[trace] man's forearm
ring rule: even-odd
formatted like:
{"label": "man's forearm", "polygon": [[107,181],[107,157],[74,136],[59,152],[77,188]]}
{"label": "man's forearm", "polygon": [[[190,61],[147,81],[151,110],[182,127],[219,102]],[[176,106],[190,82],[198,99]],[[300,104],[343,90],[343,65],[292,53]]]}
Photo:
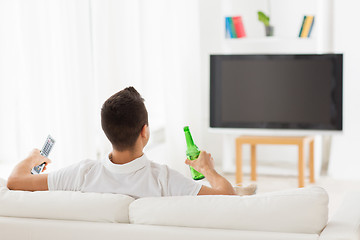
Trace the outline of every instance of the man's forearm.
{"label": "man's forearm", "polygon": [[29,158],[27,158],[17,164],[14,169],[10,176],[18,176],[31,175],[31,169],[35,166],[35,162],[31,159]]}
{"label": "man's forearm", "polygon": [[216,190],[219,194],[230,195],[235,195],[235,193],[234,189],[229,181],[227,181],[224,177],[217,173],[214,169],[211,169],[203,173],[206,178],[209,182],[212,188]]}
{"label": "man's forearm", "polygon": [[235,195],[235,191],[231,184],[226,179],[216,172],[214,166],[213,159],[210,154],[205,151],[201,151],[201,152],[197,160],[192,160],[186,159],[185,162],[188,165],[192,166],[196,170],[204,174],[204,175],[209,182],[211,186],[211,188],[204,186],[202,186],[198,194],[199,195]]}
{"label": "man's forearm", "polygon": [[22,180],[23,179],[31,175],[31,170],[34,165],[34,163],[31,158],[26,158],[15,166],[15,167],[8,179],[8,184],[7,184],[9,189],[18,189],[19,184],[21,184]]}
{"label": "man's forearm", "polygon": [[22,161],[16,165],[13,171],[9,177],[7,183],[7,187],[12,190],[26,190],[31,191],[44,190],[48,190],[47,179],[47,174],[39,174],[31,175],[31,169],[35,166],[45,162],[49,163],[50,160],[40,155],[40,150],[34,149],[27,158]]}

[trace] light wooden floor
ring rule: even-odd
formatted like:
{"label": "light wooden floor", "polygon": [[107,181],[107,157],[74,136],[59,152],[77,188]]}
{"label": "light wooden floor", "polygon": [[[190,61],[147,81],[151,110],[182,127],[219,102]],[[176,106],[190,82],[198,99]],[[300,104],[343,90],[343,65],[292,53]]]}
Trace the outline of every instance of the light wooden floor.
{"label": "light wooden floor", "polygon": [[[315,184],[309,184],[308,179],[305,183],[305,186],[319,186],[324,188],[328,192],[329,196],[329,216],[331,217],[341,203],[343,198],[347,192],[352,191],[360,191],[360,180],[339,180],[324,176],[317,178]],[[244,175],[244,185],[252,183],[256,183],[258,187],[257,194],[265,193],[268,192],[279,191],[287,189],[296,188],[298,183],[297,177],[281,176],[258,175],[258,180],[255,182],[250,182],[250,175]],[[235,174],[223,174],[232,184],[235,184]]]}

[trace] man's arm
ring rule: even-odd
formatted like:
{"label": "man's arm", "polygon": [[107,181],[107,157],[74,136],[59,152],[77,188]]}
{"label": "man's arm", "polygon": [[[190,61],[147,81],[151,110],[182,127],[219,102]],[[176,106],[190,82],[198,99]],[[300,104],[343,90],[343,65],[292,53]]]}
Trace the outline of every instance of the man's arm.
{"label": "man's arm", "polygon": [[186,159],[185,164],[192,166],[196,170],[202,173],[206,178],[210,182],[211,188],[206,186],[202,186],[198,194],[199,195],[234,195],[236,194],[231,184],[224,177],[217,173],[214,167],[213,159],[210,154],[202,150],[197,160],[190,160]]}
{"label": "man's arm", "polygon": [[[16,165],[13,171],[9,177],[7,183],[7,187],[11,190],[37,191],[44,191],[48,190],[47,174],[42,174],[34,175],[30,173],[33,167],[38,165],[44,162],[47,164],[51,162],[49,159],[41,155],[39,149],[34,149],[27,158],[22,161]],[[46,165],[44,169],[46,169]]]}

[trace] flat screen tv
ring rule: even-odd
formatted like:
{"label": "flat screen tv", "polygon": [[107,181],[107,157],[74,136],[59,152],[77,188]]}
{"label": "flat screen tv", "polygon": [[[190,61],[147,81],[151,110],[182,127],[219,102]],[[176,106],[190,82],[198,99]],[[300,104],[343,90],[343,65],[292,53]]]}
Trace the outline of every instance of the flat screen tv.
{"label": "flat screen tv", "polygon": [[342,131],[342,91],[342,80],[343,58],[342,54],[305,54],[299,55],[290,54],[286,55],[210,55],[210,128],[241,128],[309,130],[327,130]]}

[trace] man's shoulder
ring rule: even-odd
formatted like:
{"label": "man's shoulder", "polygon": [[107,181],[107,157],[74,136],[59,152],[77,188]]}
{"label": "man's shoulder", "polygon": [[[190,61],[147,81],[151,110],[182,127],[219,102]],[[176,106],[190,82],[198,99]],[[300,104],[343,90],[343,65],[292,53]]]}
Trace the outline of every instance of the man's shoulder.
{"label": "man's shoulder", "polygon": [[185,178],[185,176],[178,171],[169,166],[170,165],[155,162],[151,160],[147,159],[149,163],[151,173],[156,175],[160,178],[168,179],[171,177],[178,179],[176,178]]}
{"label": "man's shoulder", "polygon": [[95,160],[85,159],[68,166],[49,173],[48,176],[48,186],[49,190],[66,190],[77,191],[81,190],[83,184],[86,176],[93,170],[91,169],[96,169],[97,164],[101,161]]}
{"label": "man's shoulder", "polygon": [[98,166],[102,164],[101,161],[102,160],[83,159],[85,160],[82,160],[78,163],[80,168],[86,169],[90,169],[94,167]]}
{"label": "man's shoulder", "polygon": [[79,161],[79,164],[85,165],[98,164],[101,162],[100,160],[86,159]]}
{"label": "man's shoulder", "polygon": [[100,164],[101,161],[97,160],[88,159],[84,159],[72,164],[73,166],[77,166],[82,167],[91,166],[95,165]]}
{"label": "man's shoulder", "polygon": [[164,180],[168,179],[169,175],[173,175],[176,171],[170,168],[167,164],[159,163],[149,160],[149,165],[147,166],[151,167],[149,169],[153,175],[156,175],[159,179],[163,179]]}
{"label": "man's shoulder", "polygon": [[166,164],[163,164],[151,161],[152,160],[149,160],[150,164],[150,167],[152,172],[162,176],[166,178],[170,177],[168,176],[171,175],[181,175],[181,173],[176,170],[175,170]]}
{"label": "man's shoulder", "polygon": [[101,161],[97,160],[86,159],[79,161],[59,170],[65,170],[67,171],[72,170],[78,172],[86,173],[87,172],[91,169],[101,164]]}
{"label": "man's shoulder", "polygon": [[167,166],[163,164],[157,163],[150,160],[148,160],[151,171],[155,172],[166,171]]}

